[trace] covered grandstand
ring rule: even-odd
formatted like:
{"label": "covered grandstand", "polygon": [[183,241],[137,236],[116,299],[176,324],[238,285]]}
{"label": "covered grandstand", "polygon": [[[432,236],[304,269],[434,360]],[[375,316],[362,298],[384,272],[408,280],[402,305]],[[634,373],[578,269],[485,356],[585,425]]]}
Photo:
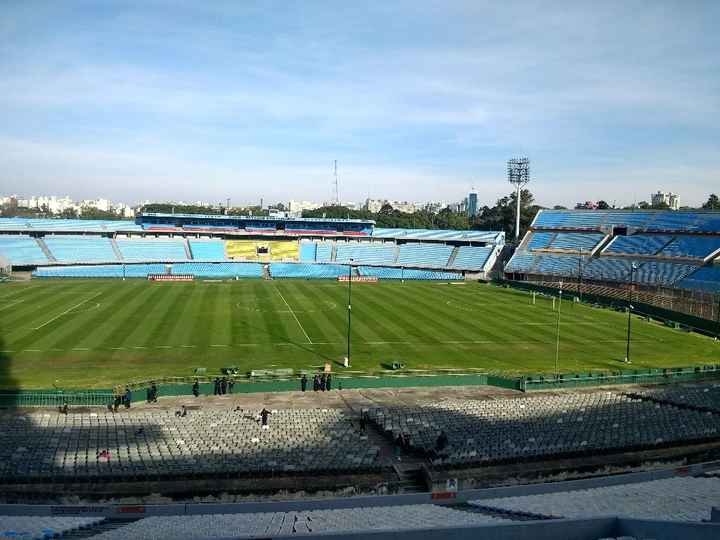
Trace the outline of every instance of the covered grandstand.
{"label": "covered grandstand", "polygon": [[[381,279],[456,279],[465,275],[488,278],[504,245],[503,232],[408,229],[373,229],[373,222],[354,220],[298,220],[230,218],[226,216],[194,216],[149,214],[138,217],[138,222],[37,219],[0,219],[0,253],[17,269],[34,270],[35,277],[142,277],[156,272],[158,268],[150,265],[167,264],[170,272],[188,271],[200,277],[245,277],[238,263],[270,263],[265,277],[333,278],[348,271],[342,265],[352,265],[355,276],[372,274]],[[175,225],[171,227],[166,222],[173,217]],[[183,263],[194,263],[189,266],[178,266]]]}
{"label": "covered grandstand", "polygon": [[717,300],[714,295],[720,290],[720,214],[716,212],[678,211],[625,211],[541,210],[536,216],[525,236],[504,269],[507,279],[559,286],[561,280],[568,289],[625,298],[629,286],[650,303],[710,319],[717,318]]}

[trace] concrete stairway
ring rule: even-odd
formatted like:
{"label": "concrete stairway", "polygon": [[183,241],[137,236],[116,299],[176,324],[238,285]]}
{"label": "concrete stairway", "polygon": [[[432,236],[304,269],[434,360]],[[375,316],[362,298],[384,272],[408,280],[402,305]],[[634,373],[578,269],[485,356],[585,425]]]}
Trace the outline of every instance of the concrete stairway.
{"label": "concrete stairway", "polygon": [[57,260],[54,256],[49,249],[47,245],[42,238],[36,238],[36,241],[41,249],[48,259],[49,261],[53,262],[57,262]]}
{"label": "concrete stairway", "polygon": [[119,261],[123,261],[124,259],[120,250],[114,238],[110,238],[112,248],[116,256]]}

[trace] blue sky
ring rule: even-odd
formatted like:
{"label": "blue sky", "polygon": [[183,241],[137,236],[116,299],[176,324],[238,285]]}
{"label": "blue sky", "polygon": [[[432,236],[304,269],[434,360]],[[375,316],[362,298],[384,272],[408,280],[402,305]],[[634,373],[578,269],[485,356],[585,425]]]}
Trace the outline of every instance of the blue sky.
{"label": "blue sky", "polygon": [[129,202],[151,199],[222,200],[230,196],[235,203],[297,199],[326,200],[332,196],[332,161],[339,160],[342,200],[371,198],[458,200],[474,185],[483,204],[507,193],[505,161],[524,154],[531,158],[533,191],[541,204],[565,204],[602,198],[620,205],[647,198],[656,189],[677,191],[684,203],[700,203],[720,184],[720,1],[531,2],[371,1],[366,2],[274,1],[189,2],[150,0],[140,2],[3,0],[0,11],[0,193],[52,193],[84,198],[104,196]]}

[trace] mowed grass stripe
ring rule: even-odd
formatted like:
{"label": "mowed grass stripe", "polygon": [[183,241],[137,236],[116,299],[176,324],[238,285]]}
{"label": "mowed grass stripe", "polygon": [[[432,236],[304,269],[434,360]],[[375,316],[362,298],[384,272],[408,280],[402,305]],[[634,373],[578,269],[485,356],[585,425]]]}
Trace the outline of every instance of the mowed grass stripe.
{"label": "mowed grass stripe", "polygon": [[313,286],[309,283],[297,283],[297,289],[302,297],[305,309],[314,310],[314,313],[307,313],[305,319],[317,319],[318,327],[323,329],[316,335],[312,334],[314,341],[330,342],[345,341],[347,332],[347,305],[346,290],[340,286],[322,288]]}
{"label": "mowed grass stripe", "polygon": [[38,348],[51,349],[70,349],[79,347],[94,348],[98,347],[98,333],[103,325],[113,318],[117,311],[117,306],[122,305],[133,297],[140,288],[136,285],[114,287],[102,285],[103,294],[97,299],[100,304],[99,308],[67,315],[65,323],[57,328],[52,332],[47,333],[47,340],[40,340]]}
{"label": "mowed grass stripe", "polygon": [[[311,341],[316,342],[330,342],[338,339],[338,335],[333,332],[334,327],[329,321],[325,314],[327,310],[324,306],[324,300],[321,295],[310,292],[306,285],[302,283],[298,283],[289,288],[281,287],[280,290],[288,304],[295,314],[299,323],[307,334]],[[318,287],[316,291],[322,291]]]}
{"label": "mowed grass stripe", "polygon": [[[85,313],[69,313],[31,336],[24,349],[43,348],[42,352],[5,353],[6,370],[0,370],[0,385],[20,384],[37,388],[48,387],[58,378],[66,388],[76,385],[99,387],[150,376],[190,374],[190,367],[205,366],[213,373],[231,363],[245,370],[275,366],[305,368],[345,356],[347,286],[329,281],[247,281],[216,283],[148,283],[143,280],[113,281],[89,280],[77,281],[37,282],[37,290],[21,290],[34,300],[9,311],[14,319],[28,318],[27,326],[35,326],[101,289],[101,307]],[[556,313],[550,299],[538,297],[534,307],[528,294],[471,283],[456,286],[411,282],[383,282],[376,284],[353,284],[352,368],[376,370],[390,360],[401,360],[410,368],[457,367],[486,369],[514,374],[554,371]],[[626,314],[563,301],[559,365],[562,370],[623,369]],[[705,337],[674,330],[633,317],[633,366],[665,367],[717,362],[718,344]],[[302,323],[328,343],[309,345],[275,289],[280,288]],[[6,344],[13,335],[0,311],[0,349],[13,349]],[[7,285],[13,296],[21,296],[14,284]],[[20,342],[27,336],[16,333],[15,342]],[[235,306],[242,301],[247,307],[243,310]]]}
{"label": "mowed grass stripe", "polygon": [[118,314],[119,318],[114,325],[110,323],[108,327],[110,331],[104,338],[102,343],[110,350],[112,358],[127,358],[125,351],[132,347],[142,345],[135,342],[133,335],[135,329],[142,328],[153,308],[163,296],[163,289],[159,287],[153,287],[149,284],[142,289],[132,301],[120,309]]}
{"label": "mowed grass stripe", "polygon": [[83,294],[84,289],[76,284],[71,284],[64,287],[53,288],[52,294],[41,294],[31,302],[23,303],[17,313],[18,316],[2,322],[2,328],[7,345],[14,347],[22,348],[27,344],[37,341],[43,334],[48,332],[52,328],[43,328],[36,331],[35,328],[50,318],[59,314],[78,302],[77,298]]}
{"label": "mowed grass stripe", "polygon": [[[280,306],[277,302],[280,300],[274,287],[269,284],[265,287],[260,286],[255,289],[256,296],[255,300],[258,311],[253,312],[249,312],[248,321],[248,325],[253,342],[269,344],[280,343],[287,343],[291,341],[288,326],[282,319],[288,319],[292,320],[292,324],[295,325],[295,321],[290,318],[289,314],[277,313],[281,310],[287,310],[284,305]],[[299,333],[299,328],[295,330]]]}
{"label": "mowed grass stripe", "polygon": [[178,312],[174,316],[174,322],[169,325],[167,336],[165,335],[154,345],[159,346],[169,345],[181,349],[190,349],[190,347],[182,347],[193,345],[191,335],[192,329],[197,322],[197,314],[205,291],[202,285],[195,283],[188,287]]}
{"label": "mowed grass stripe", "polygon": [[157,309],[162,311],[162,315],[156,318],[154,324],[150,327],[148,335],[145,342],[148,347],[164,346],[169,343],[169,337],[182,319],[183,306],[187,301],[193,287],[191,283],[157,283],[167,288],[167,293]]}

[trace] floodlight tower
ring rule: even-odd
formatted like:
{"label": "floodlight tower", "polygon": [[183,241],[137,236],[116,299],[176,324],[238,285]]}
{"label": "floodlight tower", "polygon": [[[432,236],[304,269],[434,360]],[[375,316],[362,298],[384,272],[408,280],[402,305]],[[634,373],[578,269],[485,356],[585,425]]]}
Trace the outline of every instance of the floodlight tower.
{"label": "floodlight tower", "polygon": [[521,189],[530,182],[530,177],[529,158],[512,158],[507,163],[508,180],[516,189],[516,216],[515,239],[516,243],[519,243],[520,223],[521,199]]}

